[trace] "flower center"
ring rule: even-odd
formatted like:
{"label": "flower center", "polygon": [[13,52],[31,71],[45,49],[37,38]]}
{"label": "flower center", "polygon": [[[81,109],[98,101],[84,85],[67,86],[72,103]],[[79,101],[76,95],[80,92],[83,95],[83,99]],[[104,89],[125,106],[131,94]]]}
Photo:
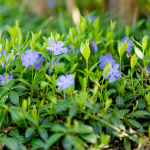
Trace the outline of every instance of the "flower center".
{"label": "flower center", "polygon": [[55,48],[56,51],[60,50],[57,48],[59,47]]}
{"label": "flower center", "polygon": [[32,60],[32,57],[31,56],[27,59]]}

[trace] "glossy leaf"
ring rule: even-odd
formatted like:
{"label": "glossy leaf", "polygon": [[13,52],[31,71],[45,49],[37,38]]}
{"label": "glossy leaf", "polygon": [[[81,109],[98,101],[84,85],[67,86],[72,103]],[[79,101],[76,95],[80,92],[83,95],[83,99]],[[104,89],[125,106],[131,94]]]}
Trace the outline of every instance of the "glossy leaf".
{"label": "glossy leaf", "polygon": [[19,105],[19,98],[18,94],[14,91],[11,91],[9,95],[10,96],[10,100],[16,105]]}
{"label": "glossy leaf", "polygon": [[55,133],[49,137],[45,145],[45,149],[47,150],[48,149],[56,142],[65,134],[63,133]]}

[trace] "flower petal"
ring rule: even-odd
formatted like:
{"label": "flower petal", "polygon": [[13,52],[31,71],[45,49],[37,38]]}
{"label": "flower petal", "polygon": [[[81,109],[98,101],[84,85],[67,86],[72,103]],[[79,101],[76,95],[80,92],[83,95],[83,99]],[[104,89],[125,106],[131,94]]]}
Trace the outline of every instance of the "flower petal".
{"label": "flower petal", "polygon": [[134,42],[131,40],[129,40],[128,45],[128,47],[133,47],[134,46]]}
{"label": "flower petal", "polygon": [[99,57],[99,61],[104,61],[106,59],[104,55],[102,55]]}
{"label": "flower petal", "polygon": [[112,54],[106,54],[105,57],[108,61],[112,59],[112,57],[113,59]]}
{"label": "flower petal", "polygon": [[54,55],[59,55],[63,53],[60,51],[54,51]]}
{"label": "flower petal", "polygon": [[66,79],[67,78],[63,75],[62,75],[58,77],[58,81],[64,82]]}
{"label": "flower petal", "polygon": [[102,71],[107,63],[105,62],[107,61],[102,61],[99,65],[99,67]]}
{"label": "flower petal", "polygon": [[68,50],[65,46],[64,48],[60,48],[59,50],[64,53],[67,53]]}
{"label": "flower petal", "polygon": [[117,81],[117,77],[116,79],[114,75],[111,75],[109,79],[109,81],[112,81],[109,83],[112,83],[116,81]]}
{"label": "flower petal", "polygon": [[25,54],[29,56],[32,56],[32,52],[33,53],[32,49],[29,49],[25,51]]}
{"label": "flower petal", "polygon": [[115,75],[114,73],[115,77],[121,77],[121,71],[119,69],[116,73],[115,71]]}
{"label": "flower petal", "polygon": [[116,72],[119,68],[119,64],[114,64],[113,67],[113,68]]}
{"label": "flower petal", "polygon": [[29,66],[30,64],[28,60],[24,60],[26,61],[23,61],[22,66]]}
{"label": "flower petal", "polygon": [[124,37],[122,38],[122,42],[126,42],[124,41],[128,42],[129,38],[127,35],[126,37]]}
{"label": "flower petal", "polygon": [[51,51],[55,50],[55,47],[46,47],[46,49]]}
{"label": "flower petal", "polygon": [[51,46],[57,47],[57,46],[54,40],[50,40],[49,43],[50,47]]}
{"label": "flower petal", "polygon": [[57,44],[58,48],[62,48],[65,44],[65,43],[61,41],[57,41]]}
{"label": "flower petal", "polygon": [[132,52],[132,47],[127,47],[126,52],[128,53]]}
{"label": "flower petal", "polygon": [[36,64],[36,69],[39,70],[41,68],[42,64],[41,63],[37,63],[39,64]]}

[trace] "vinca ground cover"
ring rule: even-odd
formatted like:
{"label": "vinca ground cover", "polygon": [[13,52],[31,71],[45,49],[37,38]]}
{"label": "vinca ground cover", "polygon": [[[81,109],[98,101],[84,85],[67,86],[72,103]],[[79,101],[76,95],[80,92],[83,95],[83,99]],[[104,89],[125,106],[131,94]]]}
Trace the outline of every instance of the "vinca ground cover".
{"label": "vinca ground cover", "polygon": [[116,25],[116,21],[110,21],[110,25],[102,30],[100,26],[100,18],[97,18],[94,22],[81,16],[79,24],[76,27],[70,28],[67,34],[53,33],[46,33],[50,36],[43,36],[40,31],[37,33],[29,32],[24,37],[17,21],[13,27],[9,26],[9,30],[10,38],[2,38],[3,31],[0,32],[0,130],[0,149],[6,148],[13,150],[26,150],[28,149],[35,150],[39,149],[44,150],[53,149],[82,150],[86,149],[93,150],[97,150],[109,148],[116,146],[124,147],[127,150],[135,148],[141,150],[149,146],[150,128],[150,104],[149,65],[150,61],[149,40],[147,35],[138,40],[130,31],[130,27],[126,26],[124,30],[123,35],[119,40],[115,35]]}

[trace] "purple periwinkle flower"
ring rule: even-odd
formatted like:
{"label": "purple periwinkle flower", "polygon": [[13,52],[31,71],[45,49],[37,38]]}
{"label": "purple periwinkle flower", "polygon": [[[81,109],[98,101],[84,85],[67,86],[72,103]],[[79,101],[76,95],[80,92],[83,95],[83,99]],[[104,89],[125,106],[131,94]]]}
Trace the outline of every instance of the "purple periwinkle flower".
{"label": "purple periwinkle flower", "polygon": [[[148,66],[147,68],[147,73],[149,76],[150,72],[150,68]],[[145,68],[142,69],[145,70]]]}
{"label": "purple periwinkle flower", "polygon": [[54,51],[54,55],[59,55],[63,53],[67,53],[67,49],[68,50],[66,47],[62,47],[66,44],[65,43],[61,41],[57,41],[57,45],[54,40],[50,40],[49,43],[50,46],[45,48],[49,49],[47,50]]}
{"label": "purple periwinkle flower", "polygon": [[104,55],[106,56],[102,55],[99,57],[99,61],[101,61],[99,65],[99,68],[103,70],[106,64],[109,63],[112,65],[116,64],[116,61],[113,59],[112,54],[106,54]]}
{"label": "purple periwinkle flower", "polygon": [[90,43],[93,43],[89,45],[91,50],[94,52],[98,52],[98,48],[94,40],[92,39],[91,38]]}
{"label": "purple periwinkle flower", "polygon": [[[45,62],[45,58],[40,54],[38,54],[39,56],[36,61],[36,68],[38,71],[41,67],[43,62]],[[32,69],[33,65],[32,64],[29,68],[31,71]],[[39,62],[40,59],[42,61]],[[43,59],[41,59],[41,58],[42,58]],[[37,64],[37,62],[38,62],[38,63]],[[34,69],[34,68],[33,67],[33,69]]]}
{"label": "purple periwinkle flower", "polygon": [[72,45],[70,43],[68,46],[68,51],[71,53],[75,52],[73,53],[77,55],[80,50],[79,48],[76,52],[74,45],[73,48],[73,52],[72,49]]}
{"label": "purple periwinkle flower", "polygon": [[109,81],[112,81],[109,83],[112,83],[118,80],[116,79],[119,77],[121,77],[121,71],[119,69],[119,64],[115,64],[111,66],[110,71],[104,78],[107,79],[109,78]]}
{"label": "purple periwinkle flower", "polygon": [[47,4],[50,8],[54,8],[56,5],[55,0],[47,0]]}
{"label": "purple periwinkle flower", "polygon": [[[4,71],[3,75],[0,75],[0,84],[2,85],[6,85],[6,73]],[[7,83],[11,81],[11,77],[7,72]]]}
{"label": "purple periwinkle flower", "polygon": [[132,49],[134,45],[134,43],[131,39],[130,41],[128,36],[125,37],[123,37],[121,41],[124,42],[126,41],[127,43],[127,47],[126,52],[128,53],[132,52]]}
{"label": "purple periwinkle flower", "polygon": [[40,55],[36,52],[33,52],[32,49],[29,49],[24,52],[26,53],[21,55],[21,60],[23,63],[22,64],[23,66],[27,66],[36,64],[37,60],[37,59],[39,56]]}
{"label": "purple periwinkle flower", "polygon": [[65,74],[67,75],[62,75],[58,77],[58,79],[57,86],[62,88],[63,90],[69,88],[70,88],[71,85],[75,83],[75,80],[73,79],[74,75],[72,74]]}

